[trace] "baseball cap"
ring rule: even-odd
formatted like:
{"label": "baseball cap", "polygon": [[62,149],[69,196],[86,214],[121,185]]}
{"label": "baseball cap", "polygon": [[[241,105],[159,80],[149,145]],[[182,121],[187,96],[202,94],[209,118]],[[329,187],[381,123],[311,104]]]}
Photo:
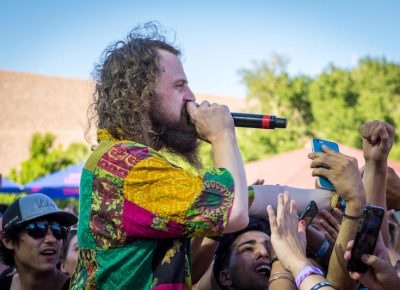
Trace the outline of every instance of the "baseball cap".
{"label": "baseball cap", "polygon": [[2,225],[4,230],[16,225],[39,218],[44,217],[50,217],[56,220],[61,224],[68,227],[77,223],[78,219],[74,214],[59,209],[55,203],[51,198],[46,195],[39,193],[35,193],[20,198],[10,205],[5,212],[3,218]]}

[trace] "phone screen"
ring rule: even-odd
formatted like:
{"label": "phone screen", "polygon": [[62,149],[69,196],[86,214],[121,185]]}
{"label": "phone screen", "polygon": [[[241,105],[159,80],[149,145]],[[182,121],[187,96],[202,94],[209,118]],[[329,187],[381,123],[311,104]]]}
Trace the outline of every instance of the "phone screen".
{"label": "phone screen", "polygon": [[348,271],[359,272],[365,272],[368,270],[368,266],[361,261],[362,255],[367,254],[373,254],[378,236],[379,234],[384,214],[384,209],[380,207],[374,206],[367,206],[364,210],[363,216],[363,220],[361,225],[357,232],[356,236],[352,250],[351,258],[348,264]]}
{"label": "phone screen", "polygon": [[303,213],[300,215],[299,220],[304,220],[306,228],[307,228],[312,221],[316,214],[317,214],[318,210],[317,203],[316,205],[315,201],[310,201]]}
{"label": "phone screen", "polygon": [[[312,138],[312,148],[313,152],[323,152],[322,147],[323,144],[332,150],[339,152],[339,148],[338,144],[334,142],[321,139],[314,138],[313,140]],[[334,187],[330,181],[326,178],[322,176],[319,176],[317,180],[318,180],[318,183],[319,187],[329,190],[333,191]]]}

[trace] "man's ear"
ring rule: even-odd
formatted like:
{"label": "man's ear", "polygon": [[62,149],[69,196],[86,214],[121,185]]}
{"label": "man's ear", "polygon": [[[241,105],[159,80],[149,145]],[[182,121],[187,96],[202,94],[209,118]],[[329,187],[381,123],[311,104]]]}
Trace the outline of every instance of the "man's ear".
{"label": "man's ear", "polygon": [[68,273],[67,268],[66,270],[65,260],[60,260],[60,270],[64,273]]}
{"label": "man's ear", "polygon": [[14,250],[15,248],[14,242],[10,239],[6,236],[8,235],[3,234],[1,237],[1,241],[6,248],[10,250]]}
{"label": "man's ear", "polygon": [[230,287],[232,286],[232,282],[229,271],[227,268],[226,270],[222,270],[219,274],[219,280],[222,285],[226,287]]}

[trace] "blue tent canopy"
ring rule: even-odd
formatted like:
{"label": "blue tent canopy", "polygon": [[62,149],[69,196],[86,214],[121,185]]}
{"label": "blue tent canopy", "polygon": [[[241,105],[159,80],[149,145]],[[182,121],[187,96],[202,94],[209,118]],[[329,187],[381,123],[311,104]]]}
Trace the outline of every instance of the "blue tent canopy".
{"label": "blue tent canopy", "polygon": [[79,189],[80,179],[84,163],[84,162],[78,164],[70,166],[61,170],[52,173],[46,176],[37,179],[25,185],[25,191],[32,193],[39,192],[47,195],[52,198],[62,198],[79,197]]}
{"label": "blue tent canopy", "polygon": [[24,186],[21,185],[6,178],[2,177],[1,180],[1,185],[0,192],[5,193],[19,193],[23,191],[24,187]]}

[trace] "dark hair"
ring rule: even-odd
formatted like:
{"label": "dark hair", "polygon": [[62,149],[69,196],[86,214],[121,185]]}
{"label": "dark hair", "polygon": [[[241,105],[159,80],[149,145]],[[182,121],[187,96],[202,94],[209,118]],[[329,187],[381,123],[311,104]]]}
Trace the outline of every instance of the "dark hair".
{"label": "dark hair", "polygon": [[1,215],[4,215],[5,212],[8,207],[8,205],[3,203],[0,203],[0,211]]}
{"label": "dark hair", "polygon": [[155,91],[156,84],[161,72],[158,50],[165,50],[179,56],[181,52],[171,44],[166,41],[165,37],[159,33],[159,24],[155,22],[150,22],[134,28],[128,35],[126,41],[119,41],[104,50],[100,63],[96,67],[93,73],[96,84],[93,101],[89,108],[89,129],[85,132],[89,131],[91,122],[95,120],[96,126],[100,129],[107,129],[113,137],[118,139],[125,138],[146,144],[145,140],[151,140],[157,137],[153,132],[148,114]]}
{"label": "dark hair", "polygon": [[77,228],[71,228],[69,231],[67,238],[63,246],[59,260],[64,260],[66,258],[68,251],[69,246],[73,237],[77,235]]}
{"label": "dark hair", "polygon": [[[4,245],[2,239],[0,242],[0,261],[1,261],[5,264],[11,267],[15,266],[14,255],[14,250],[9,249]],[[5,230],[3,228],[2,237],[3,239],[7,239],[12,241],[14,245],[19,245],[19,242],[20,234],[22,230],[20,227],[10,227]]]}
{"label": "dark hair", "polygon": [[268,235],[270,235],[270,228],[268,220],[255,217],[250,217],[247,227],[237,232],[226,234],[224,234],[220,241],[217,249],[215,253],[213,269],[213,274],[218,284],[222,289],[227,289],[219,282],[219,276],[220,272],[228,268],[230,262],[230,258],[232,251],[231,247],[236,238],[246,232],[251,231],[258,231],[266,233]]}

